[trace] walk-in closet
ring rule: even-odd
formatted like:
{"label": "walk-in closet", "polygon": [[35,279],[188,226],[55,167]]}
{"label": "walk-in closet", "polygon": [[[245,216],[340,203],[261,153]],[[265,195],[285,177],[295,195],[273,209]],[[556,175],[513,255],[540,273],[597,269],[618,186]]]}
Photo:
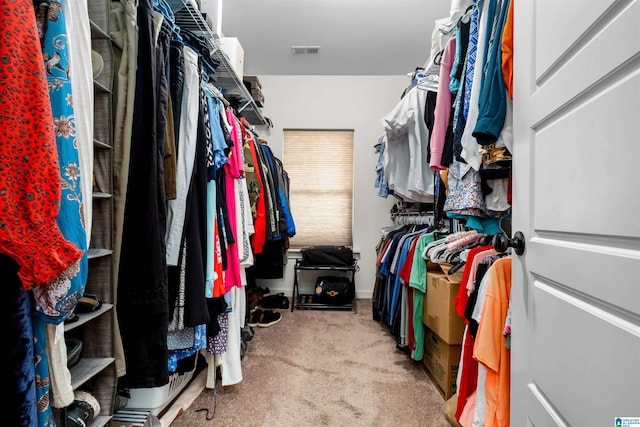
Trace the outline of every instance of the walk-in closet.
{"label": "walk-in closet", "polygon": [[493,427],[531,426],[640,426],[640,245],[638,168],[640,123],[640,1],[597,0],[591,2],[514,0],[0,0],[0,276],[7,292],[3,305],[9,361],[3,365],[10,395],[2,413],[5,425],[24,427],[363,426]]}

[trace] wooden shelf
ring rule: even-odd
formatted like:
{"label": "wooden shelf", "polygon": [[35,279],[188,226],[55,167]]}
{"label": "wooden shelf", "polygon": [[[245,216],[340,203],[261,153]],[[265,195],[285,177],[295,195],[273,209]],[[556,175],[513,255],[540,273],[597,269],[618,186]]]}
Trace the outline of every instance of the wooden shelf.
{"label": "wooden shelf", "polygon": [[94,80],[94,87],[97,92],[100,92],[110,94],[112,93],[112,91],[97,80]]}
{"label": "wooden shelf", "polygon": [[112,357],[106,358],[80,358],[77,364],[70,368],[72,383],[72,388],[75,390],[113,363],[116,360]]}
{"label": "wooden shelf", "polygon": [[88,259],[92,259],[104,257],[109,256],[113,254],[113,250],[109,249],[101,248],[90,248],[88,251]]}
{"label": "wooden shelf", "polygon": [[111,149],[112,147],[108,144],[94,138],[93,140],[93,144],[95,148]]}
{"label": "wooden shelf", "polygon": [[114,304],[103,303],[100,309],[90,313],[82,313],[76,314],[79,318],[79,320],[72,323],[65,324],[64,328],[65,332],[71,331],[85,324],[90,321],[99,317],[106,312],[114,308]]}
{"label": "wooden shelf", "polygon": [[92,196],[93,196],[94,199],[107,199],[112,198],[112,194],[108,193],[100,192],[94,192]]}
{"label": "wooden shelf", "polygon": [[90,20],[90,27],[92,39],[110,39],[110,36],[96,23],[91,19]]}

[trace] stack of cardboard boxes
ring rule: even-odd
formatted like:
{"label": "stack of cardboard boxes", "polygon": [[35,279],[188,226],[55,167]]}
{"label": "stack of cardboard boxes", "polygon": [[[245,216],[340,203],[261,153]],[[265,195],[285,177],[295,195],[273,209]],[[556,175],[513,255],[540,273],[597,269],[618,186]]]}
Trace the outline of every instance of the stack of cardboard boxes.
{"label": "stack of cardboard boxes", "polygon": [[261,85],[259,80],[257,76],[244,76],[243,81],[247,89],[250,93],[253,99],[258,107],[264,107],[264,97],[261,90]]}
{"label": "stack of cardboard boxes", "polygon": [[422,320],[425,325],[424,357],[423,362],[430,377],[445,400],[449,399],[456,391],[456,383],[461,352],[465,325],[463,320],[456,312],[453,302],[459,290],[463,269],[458,270],[455,274],[447,274],[452,266],[447,264],[436,264],[429,261],[427,266],[426,291],[422,316]]}

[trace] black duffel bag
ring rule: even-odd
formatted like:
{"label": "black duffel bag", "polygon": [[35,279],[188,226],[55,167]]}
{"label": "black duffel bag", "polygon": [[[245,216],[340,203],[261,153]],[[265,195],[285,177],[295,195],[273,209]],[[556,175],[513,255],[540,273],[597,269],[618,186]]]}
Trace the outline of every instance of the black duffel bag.
{"label": "black duffel bag", "polygon": [[308,266],[327,266],[346,267],[354,265],[355,261],[352,249],[345,246],[314,246],[301,249],[302,261],[301,265]]}
{"label": "black duffel bag", "polygon": [[330,305],[341,305],[350,303],[353,299],[353,288],[350,279],[346,277],[336,276],[323,276],[317,278],[316,282],[315,291],[313,297],[313,302]]}

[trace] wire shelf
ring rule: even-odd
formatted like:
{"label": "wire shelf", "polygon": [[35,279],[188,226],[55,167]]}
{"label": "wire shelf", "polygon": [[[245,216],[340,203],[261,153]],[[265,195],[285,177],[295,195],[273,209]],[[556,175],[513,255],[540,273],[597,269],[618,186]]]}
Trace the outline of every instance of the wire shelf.
{"label": "wire shelf", "polygon": [[210,57],[219,63],[214,76],[215,86],[222,90],[224,94],[231,94],[242,99],[241,106],[236,111],[252,125],[267,125],[268,123],[243,82],[238,76],[231,65],[230,60],[220,47],[219,37],[210,28],[205,19],[193,2],[189,0],[167,0],[174,14],[176,25],[182,29],[187,30],[206,39],[210,46]]}

